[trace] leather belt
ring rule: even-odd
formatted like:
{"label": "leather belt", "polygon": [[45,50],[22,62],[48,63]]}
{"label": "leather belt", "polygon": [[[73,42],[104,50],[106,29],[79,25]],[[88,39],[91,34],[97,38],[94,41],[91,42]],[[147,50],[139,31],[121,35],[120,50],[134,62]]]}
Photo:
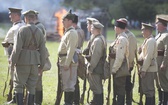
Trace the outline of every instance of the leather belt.
{"label": "leather belt", "polygon": [[158,56],[164,56],[164,51],[162,50],[158,50]]}
{"label": "leather belt", "polygon": [[59,57],[67,56],[67,54],[58,54]]}

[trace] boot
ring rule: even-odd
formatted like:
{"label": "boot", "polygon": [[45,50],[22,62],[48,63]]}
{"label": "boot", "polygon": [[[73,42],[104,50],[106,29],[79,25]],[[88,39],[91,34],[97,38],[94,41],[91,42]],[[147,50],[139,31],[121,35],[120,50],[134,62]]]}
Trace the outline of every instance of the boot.
{"label": "boot", "polygon": [[158,105],[162,105],[163,101],[163,91],[160,90],[162,89],[158,89],[158,93],[159,97],[158,95],[159,99]]}
{"label": "boot", "polygon": [[17,105],[23,105],[23,93],[15,93],[16,101]]}
{"label": "boot", "polygon": [[42,103],[43,96],[43,92],[41,91],[36,91],[35,96],[35,105],[41,105]]}
{"label": "boot", "polygon": [[168,105],[168,92],[164,92],[164,94],[163,105]]}
{"label": "boot", "polygon": [[72,105],[73,102],[74,92],[65,92],[64,97],[64,99],[65,105]]}
{"label": "boot", "polygon": [[117,98],[117,105],[124,105],[125,101],[124,103],[125,98],[126,97],[122,95],[118,95]]}
{"label": "boot", "polygon": [[145,105],[155,105],[154,102],[154,97],[146,97]]}
{"label": "boot", "polygon": [[34,105],[34,95],[32,94],[28,94],[27,101],[27,105]]}
{"label": "boot", "polygon": [[103,97],[103,93],[101,94],[95,94],[95,100],[96,104],[94,105],[103,105],[103,100],[104,102]]}
{"label": "boot", "polygon": [[132,95],[131,91],[126,91],[126,105],[132,105]]}
{"label": "boot", "polygon": [[77,82],[75,86],[74,97],[74,105],[79,105],[80,96],[79,85],[79,80],[77,78]]}

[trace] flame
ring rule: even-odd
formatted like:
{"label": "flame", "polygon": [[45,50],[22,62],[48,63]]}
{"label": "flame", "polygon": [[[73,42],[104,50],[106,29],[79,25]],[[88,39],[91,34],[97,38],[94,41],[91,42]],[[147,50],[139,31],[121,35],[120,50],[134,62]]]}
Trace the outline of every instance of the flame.
{"label": "flame", "polygon": [[67,11],[66,10],[62,8],[63,9],[61,9],[57,12],[55,14],[56,19],[57,17],[56,25],[57,23],[56,30],[57,30],[59,35],[62,37],[64,32],[64,29],[62,21],[62,17],[66,14],[67,14]]}

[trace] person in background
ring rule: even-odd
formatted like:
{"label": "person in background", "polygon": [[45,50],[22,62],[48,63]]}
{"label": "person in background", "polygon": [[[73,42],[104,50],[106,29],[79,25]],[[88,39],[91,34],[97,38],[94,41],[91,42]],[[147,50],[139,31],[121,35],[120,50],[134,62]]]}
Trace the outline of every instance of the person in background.
{"label": "person in background", "polygon": [[[125,32],[128,38],[129,44],[130,42],[129,47],[129,58],[128,56],[129,62],[129,69],[130,75],[132,70],[133,70],[134,66],[134,61],[137,51],[137,41],[135,35],[127,28],[128,26],[128,20],[125,18],[121,18],[118,20],[124,21],[127,25],[126,29],[125,27]],[[132,105],[132,95],[133,83],[131,83],[131,76],[132,75],[126,77],[126,88],[125,86],[126,94],[126,105]]]}
{"label": "person in background", "polygon": [[23,105],[23,92],[24,86],[25,86],[28,92],[28,96],[27,103],[29,105],[34,105],[34,99],[36,84],[38,79],[38,75],[40,75],[42,74],[42,70],[45,63],[45,42],[44,37],[40,29],[37,28],[34,23],[35,18],[35,14],[36,14],[33,10],[29,10],[29,11],[24,12],[24,18],[26,25],[20,28],[16,37],[16,42],[14,45],[14,47],[12,53],[10,57],[10,63],[11,67],[15,67],[14,76],[14,91],[16,95],[16,101],[17,105]]}
{"label": "person in background", "polygon": [[142,23],[142,28],[141,28],[144,39],[145,37],[143,44],[141,45],[141,49],[142,49],[140,54],[138,58],[138,63],[141,67],[140,68],[139,74],[141,79],[141,83],[142,93],[145,94],[146,99],[145,101],[145,105],[155,105],[155,92],[154,81],[156,73],[158,69],[157,68],[157,63],[156,59],[157,55],[157,46],[156,41],[152,35],[152,30],[155,28],[150,24]]}
{"label": "person in background", "polygon": [[158,17],[157,19],[156,26],[156,30],[158,31],[158,35],[155,38],[157,43],[158,49],[158,55],[157,59],[158,67],[158,76],[159,80],[158,78],[160,84],[160,88],[158,88],[159,100],[159,104],[157,105],[167,105],[168,103],[168,73],[167,75],[168,71],[168,62],[167,64],[168,58],[168,35],[167,26],[168,20],[162,17]]}
{"label": "person in background", "polygon": [[[16,38],[18,31],[21,26],[25,25],[26,24],[22,21],[21,17],[21,13],[22,9],[18,8],[8,8],[9,10],[9,17],[11,21],[13,24],[13,25],[9,30],[7,33],[7,35],[5,37],[4,42],[3,40],[2,45],[6,45],[2,47],[4,47],[6,52],[4,53],[6,53],[8,57],[8,61],[9,59],[13,49],[13,46],[16,42]],[[13,82],[14,72],[14,68],[10,68],[10,87],[13,87]],[[6,103],[8,104],[16,103],[15,97],[15,94],[14,92],[12,100],[10,100],[6,99],[10,102]],[[8,93],[8,97],[10,97],[9,95]],[[13,91],[13,88],[9,88],[12,89]]]}
{"label": "person in background", "polygon": [[76,56],[77,56],[76,50],[78,45],[78,36],[77,32],[73,26],[74,16],[71,12],[71,9],[63,18],[62,22],[65,29],[64,35],[62,37],[58,50],[59,64],[60,68],[60,72],[62,81],[62,85],[64,93],[64,105],[72,105],[73,101],[74,94],[76,81],[77,81],[77,74],[78,60]]}
{"label": "person in background", "polygon": [[[77,25],[78,21],[78,17],[75,13],[74,15],[73,26],[77,32],[78,34],[78,40],[77,53],[82,53],[82,49],[85,38],[85,35],[83,30],[78,26]],[[80,96],[79,81],[77,77],[77,82],[75,86],[74,99],[74,105],[79,105]]]}

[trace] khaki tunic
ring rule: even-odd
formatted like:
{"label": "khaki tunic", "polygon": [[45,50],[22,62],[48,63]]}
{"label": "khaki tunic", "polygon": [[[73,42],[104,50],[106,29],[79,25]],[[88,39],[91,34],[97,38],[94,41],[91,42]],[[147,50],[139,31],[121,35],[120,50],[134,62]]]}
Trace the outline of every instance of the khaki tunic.
{"label": "khaki tunic", "polygon": [[[166,92],[168,92],[168,46],[167,48],[168,44],[168,32],[166,31],[165,31],[161,33],[156,37],[157,42],[158,50],[160,50],[164,51],[164,56],[159,56],[157,57],[158,69],[159,81],[162,89]],[[165,67],[165,70],[160,70],[160,67],[162,63]]]}
{"label": "khaki tunic", "polygon": [[46,39],[46,30],[44,26],[41,22],[38,21],[35,23],[36,27],[37,27],[41,30],[44,36],[45,41]]}
{"label": "khaki tunic", "polygon": [[84,32],[81,28],[77,26],[76,30],[78,34],[78,47],[80,50],[83,46],[84,40],[85,40],[85,36]]}
{"label": "khaki tunic", "polygon": [[90,86],[90,87],[94,94],[99,94],[103,93],[102,77],[102,74],[99,74],[95,73],[95,70],[97,69],[95,69],[97,65],[104,53],[104,49],[107,45],[105,39],[103,35],[97,35],[99,36],[94,36],[92,40],[91,38],[92,42],[89,50],[89,56],[90,54],[91,58],[90,62],[88,62],[87,69],[88,71],[92,72],[91,75],[88,75],[88,79]]}
{"label": "khaki tunic", "polygon": [[[63,85],[63,91],[68,92],[73,92],[75,89],[75,87],[74,87],[76,83],[77,77],[77,66],[78,64],[73,62],[73,57],[78,44],[78,35],[75,29],[72,26],[66,30],[63,37],[62,37],[58,50],[58,54],[67,54],[64,56],[60,56],[59,59],[60,68],[61,74]],[[63,66],[66,66],[64,65],[69,66],[69,70],[64,70]]]}
{"label": "khaki tunic", "polygon": [[[12,24],[14,25],[10,28],[5,37],[4,42],[6,42],[14,44],[15,43],[17,34],[20,27],[25,25],[26,24],[22,21],[19,21]],[[6,55],[10,56],[13,48],[12,46],[7,47],[9,48],[5,48],[5,51]]]}
{"label": "khaki tunic", "polygon": [[128,30],[125,32],[128,38],[129,44],[130,42],[129,47],[129,58],[128,56],[129,61],[129,65],[130,69],[132,67],[134,67],[134,60],[137,49],[137,41],[135,35],[130,31]]}
{"label": "khaki tunic", "polygon": [[[23,86],[25,85],[30,94],[35,94],[35,90],[36,84],[38,77],[38,66],[39,64],[39,68],[43,68],[45,61],[45,57],[44,59],[45,53],[45,42],[43,36],[43,35],[39,29],[33,24],[27,24],[27,25],[20,28],[17,36],[16,43],[15,45],[14,43],[14,48],[10,60],[11,58],[11,64],[16,67],[15,75],[14,80],[14,89],[16,93],[22,93],[23,91]],[[29,28],[31,28],[34,32],[36,28],[37,30],[35,34],[35,38],[37,43],[37,49],[32,49],[26,48],[29,46],[31,38],[32,38],[32,33]]]}
{"label": "khaki tunic", "polygon": [[141,78],[141,84],[143,93],[148,97],[153,97],[155,95],[155,91],[154,84],[155,74],[158,70],[157,61],[156,63],[157,51],[157,45],[155,40],[151,34],[150,38],[144,40],[144,44],[142,46],[142,51],[139,57],[139,59],[142,59],[143,61],[143,65],[141,67],[140,71],[142,71],[146,72],[146,73],[145,77]]}
{"label": "khaki tunic", "polygon": [[[122,63],[126,56],[127,62],[129,62],[128,58],[129,54],[129,43],[127,37],[127,36],[124,32],[120,34],[119,34],[115,41],[110,45],[112,48],[110,52],[112,52],[116,54],[116,55],[115,59],[110,58],[110,68],[111,72],[116,73],[119,69],[121,67]],[[115,78],[115,74],[114,73],[113,84],[113,91],[114,91],[116,95],[120,95],[124,96],[125,94],[125,87],[126,77],[121,77]]]}

